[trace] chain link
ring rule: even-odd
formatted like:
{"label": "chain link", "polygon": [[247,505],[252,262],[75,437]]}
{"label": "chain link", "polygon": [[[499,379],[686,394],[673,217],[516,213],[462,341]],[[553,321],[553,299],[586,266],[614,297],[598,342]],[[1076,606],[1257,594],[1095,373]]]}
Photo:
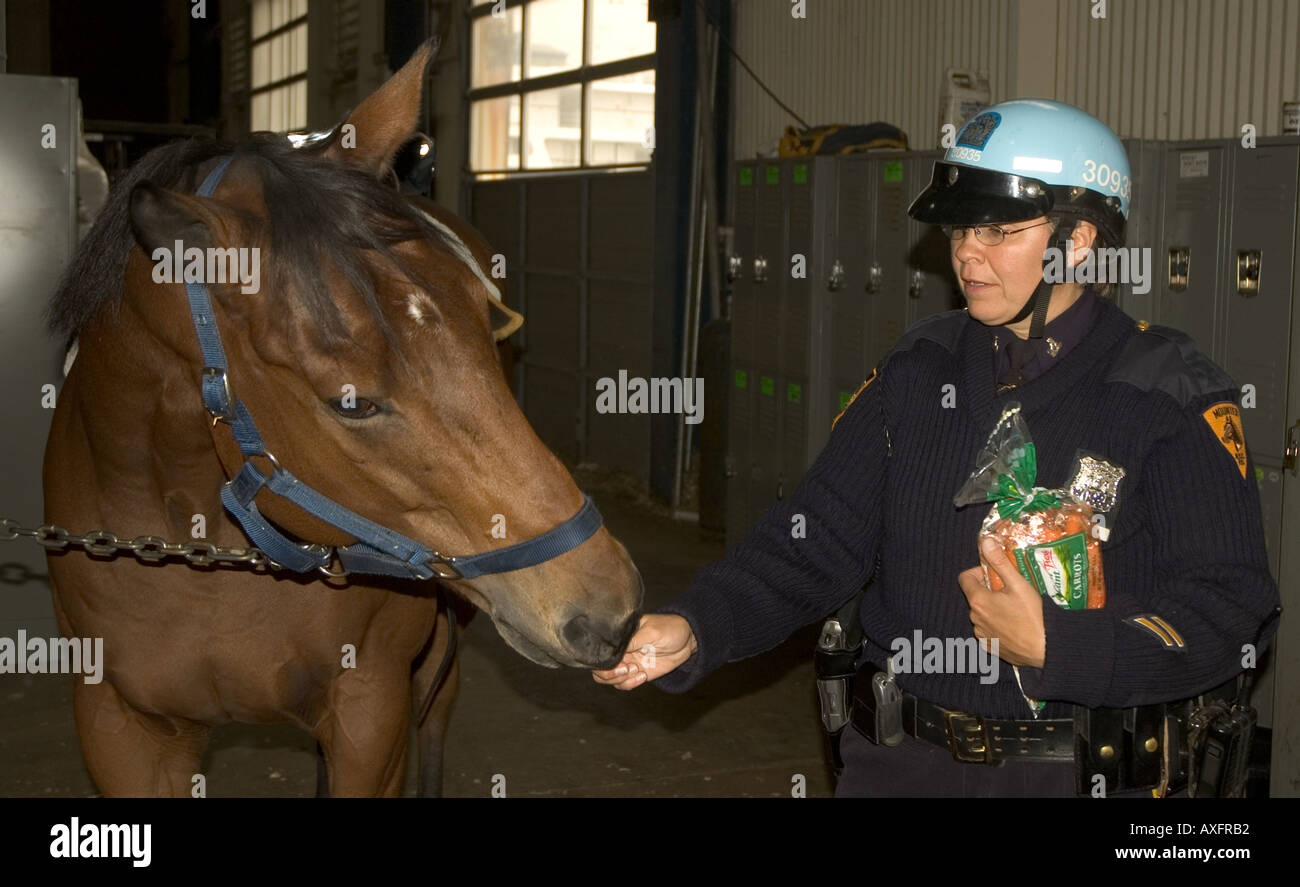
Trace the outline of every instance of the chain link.
{"label": "chain link", "polygon": [[[70,546],[81,547],[89,554],[100,556],[115,556],[121,553],[128,553],[145,563],[158,563],[170,557],[180,557],[193,566],[210,566],[214,564],[246,565],[256,569],[280,569],[280,565],[271,560],[265,552],[255,547],[245,548],[225,547],[201,540],[182,543],[169,543],[157,536],[140,536],[131,540],[121,539],[107,530],[94,530],[83,535],[76,535],[57,525],[43,525],[38,528],[26,528],[11,519],[4,519],[0,524],[0,541],[29,538],[51,551],[62,551]],[[309,546],[310,550],[324,552],[330,550],[322,546]],[[347,575],[343,572],[328,575]]]}

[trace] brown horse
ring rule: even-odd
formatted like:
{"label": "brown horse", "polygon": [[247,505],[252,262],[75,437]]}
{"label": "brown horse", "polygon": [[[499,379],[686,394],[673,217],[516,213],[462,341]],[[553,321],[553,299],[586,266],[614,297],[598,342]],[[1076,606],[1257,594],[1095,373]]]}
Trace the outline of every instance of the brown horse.
{"label": "brown horse", "polygon": [[[79,532],[102,527],[122,538],[149,535],[184,543],[205,523],[206,541],[247,548],[247,536],[222,506],[221,486],[252,461],[267,474],[280,465],[333,501],[432,549],[461,556],[497,550],[543,535],[574,517],[585,501],[569,474],[531,430],[505,384],[493,343],[522,322],[492,292],[486,243],[469,226],[431,204],[403,200],[388,182],[393,155],[414,133],[431,47],[427,45],[326,139],[302,148],[264,135],[236,145],[202,142],[163,147],[144,158],[117,188],[50,306],[54,328],[79,339],[77,353],[58,401],[43,466],[47,522]],[[76,721],[88,770],[104,795],[190,795],[211,728],[224,722],[297,723],[320,743],[331,795],[396,795],[402,784],[412,693],[426,690],[446,643],[446,617],[435,608],[434,583],[353,573],[344,579],[226,566],[217,568],[66,552],[49,556],[55,609],[65,636],[104,638],[104,681],[75,684]],[[510,646],[541,665],[605,668],[618,661],[637,620],[642,582],[624,547],[602,526],[574,547],[527,568],[437,581],[488,614]],[[253,417],[275,462],[242,454],[229,422],[217,422],[198,395],[205,365],[183,282],[158,283],[157,252],[178,242],[201,248],[259,249],[265,283],[254,293],[234,283],[208,282],[215,322],[228,357],[230,389]],[[255,509],[298,541],[348,547],[357,538],[262,488]],[[441,737],[456,684],[454,667],[422,734],[422,788],[436,791]],[[225,156],[231,159],[210,197],[194,193]]]}

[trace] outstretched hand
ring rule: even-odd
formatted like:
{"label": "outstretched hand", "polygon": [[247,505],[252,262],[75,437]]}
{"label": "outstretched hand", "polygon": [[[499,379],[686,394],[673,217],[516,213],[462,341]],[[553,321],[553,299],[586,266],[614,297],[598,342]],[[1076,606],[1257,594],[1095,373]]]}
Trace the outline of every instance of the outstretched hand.
{"label": "outstretched hand", "polygon": [[642,617],[637,630],[629,642],[622,661],[613,669],[593,672],[593,678],[598,683],[616,687],[621,690],[631,690],[672,671],[688,659],[697,649],[696,640],[687,620],[675,614],[647,614]]}

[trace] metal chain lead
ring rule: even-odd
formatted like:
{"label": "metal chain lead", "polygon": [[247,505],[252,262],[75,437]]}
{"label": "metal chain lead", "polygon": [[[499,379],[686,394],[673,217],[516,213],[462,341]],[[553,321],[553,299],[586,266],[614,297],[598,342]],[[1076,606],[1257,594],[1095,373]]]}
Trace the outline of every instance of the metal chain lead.
{"label": "metal chain lead", "polygon": [[[79,546],[91,555],[110,556],[128,552],[143,562],[155,563],[170,557],[181,557],[193,566],[209,566],[215,564],[247,565],[255,569],[269,568],[273,570],[282,568],[260,549],[225,547],[201,540],[182,543],[169,543],[157,536],[140,536],[131,540],[121,539],[107,530],[94,530],[84,535],[75,535],[56,525],[44,525],[36,529],[23,527],[11,519],[4,519],[0,524],[0,541],[8,541],[23,537],[29,538],[48,549],[62,551],[71,546]],[[322,572],[335,577],[346,575],[346,570],[330,572],[329,567],[321,567]],[[307,549],[323,553],[332,551],[325,546],[313,545]]]}

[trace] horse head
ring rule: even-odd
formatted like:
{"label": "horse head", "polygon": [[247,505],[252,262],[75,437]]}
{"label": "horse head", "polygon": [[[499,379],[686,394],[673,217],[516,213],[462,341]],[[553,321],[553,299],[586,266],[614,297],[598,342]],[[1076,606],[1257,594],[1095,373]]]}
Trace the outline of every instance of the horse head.
{"label": "horse head", "polygon": [[[415,134],[423,81],[434,49],[428,44],[327,137],[295,148],[284,138],[261,133],[238,145],[196,143],[145,169],[129,192],[128,224],[136,244],[126,263],[121,306],[185,364],[181,383],[165,392],[170,406],[205,424],[226,478],[236,477],[247,459],[227,422],[211,421],[197,397],[205,362],[181,285],[159,288],[169,269],[204,263],[214,320],[228,357],[227,384],[255,421],[276,466],[259,456],[249,458],[269,473],[283,465],[300,481],[348,509],[443,554],[470,556],[541,536],[574,516],[586,501],[566,469],[537,437],[510,393],[494,345],[523,321],[501,301],[497,280],[485,273],[486,244],[464,223],[395,191],[390,180],[393,156]],[[644,587],[624,546],[603,525],[578,545],[531,567],[439,580],[489,614],[505,640],[522,655],[545,666],[609,667],[618,660],[636,624]],[[347,547],[355,537],[266,489],[256,494],[256,509],[275,525],[305,542]],[[228,164],[211,194],[197,196],[197,183],[228,156]]]}

